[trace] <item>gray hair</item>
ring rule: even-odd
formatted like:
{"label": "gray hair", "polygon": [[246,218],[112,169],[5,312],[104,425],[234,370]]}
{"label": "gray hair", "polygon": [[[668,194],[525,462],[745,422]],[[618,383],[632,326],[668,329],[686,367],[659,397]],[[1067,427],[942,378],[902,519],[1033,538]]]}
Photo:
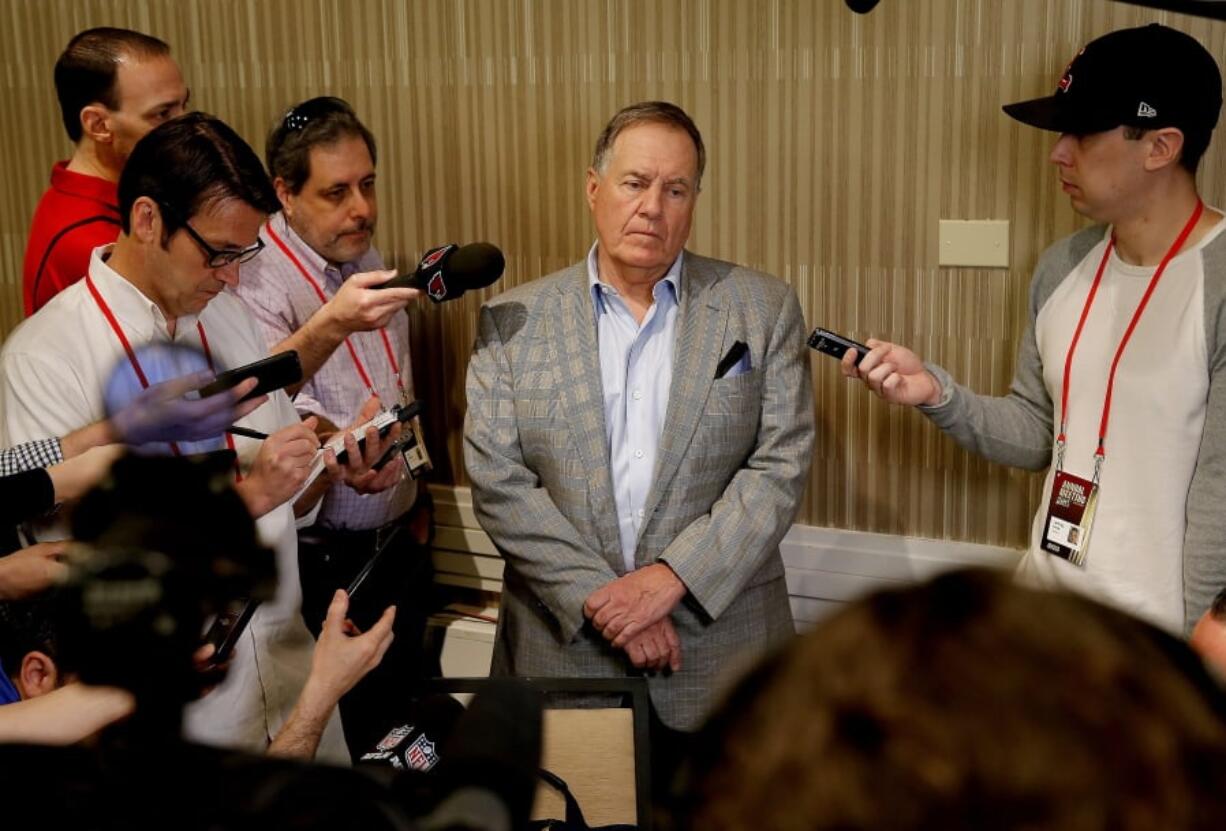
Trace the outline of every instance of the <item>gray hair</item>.
{"label": "gray hair", "polygon": [[704,144],[699,130],[686,112],[674,104],[662,101],[646,101],[627,106],[614,115],[602,131],[597,141],[591,166],[600,174],[604,174],[613,145],[619,134],[630,127],[645,123],[658,123],[678,128],[685,131],[694,143],[697,154],[697,179],[694,190],[700,190],[702,176],[705,168],[706,156]]}

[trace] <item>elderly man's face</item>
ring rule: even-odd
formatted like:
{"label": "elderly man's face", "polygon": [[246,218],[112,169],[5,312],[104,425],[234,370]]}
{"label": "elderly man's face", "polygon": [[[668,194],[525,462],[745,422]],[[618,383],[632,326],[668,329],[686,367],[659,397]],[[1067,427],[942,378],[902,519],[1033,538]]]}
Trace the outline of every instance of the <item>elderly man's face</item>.
{"label": "elderly man's face", "polygon": [[623,278],[638,281],[657,281],[678,257],[688,238],[698,191],[697,151],[692,140],[684,130],[664,124],[650,122],[626,128],[615,140],[603,173],[590,168],[587,175],[587,198],[594,220],[601,253]]}

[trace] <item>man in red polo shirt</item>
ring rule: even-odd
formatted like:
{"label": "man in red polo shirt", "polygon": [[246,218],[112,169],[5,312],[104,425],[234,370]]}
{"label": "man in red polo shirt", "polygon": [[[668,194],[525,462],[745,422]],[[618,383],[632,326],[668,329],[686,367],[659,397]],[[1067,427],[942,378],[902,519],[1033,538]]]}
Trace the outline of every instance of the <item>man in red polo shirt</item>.
{"label": "man in red polo shirt", "polygon": [[131,30],[104,27],[79,32],[69,43],[55,65],[55,80],[64,126],[75,147],[72,157],[53,166],[50,186],[43,195],[34,214],[23,265],[24,314],[30,316],[60,291],[85,276],[92,249],[116,241],[120,224],[115,183],[134,144],[155,126],[184,112],[189,93],[166,42]]}

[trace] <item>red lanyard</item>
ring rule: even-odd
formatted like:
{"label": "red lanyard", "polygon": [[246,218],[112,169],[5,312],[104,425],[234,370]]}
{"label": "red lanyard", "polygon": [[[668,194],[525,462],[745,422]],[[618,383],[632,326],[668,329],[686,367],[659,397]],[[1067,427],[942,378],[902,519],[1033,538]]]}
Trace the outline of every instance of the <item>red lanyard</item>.
{"label": "red lanyard", "polygon": [[[269,222],[265,227],[269,236],[285,255],[315,292],[322,304],[326,304],[328,299],[321,286],[287,245],[275,232]],[[374,385],[363,364],[350,340],[347,336],[344,342],[357,371],[361,379],[373,396],[380,397]],[[389,363],[396,377],[397,388],[403,394],[404,388],[400,370],[385,328],[380,328],[379,331]]]}
{"label": "red lanyard", "polygon": [[[94,284],[91,276],[87,274],[86,279],[87,286],[97,305],[119,340],[143,389],[148,389],[150,384],[131,345],[117,319]],[[204,354],[210,370],[216,372],[205,331],[201,322],[197,319],[197,328]],[[241,481],[242,477],[238,467],[237,456],[233,436],[226,432],[225,439],[228,448],[236,454],[236,480]],[[169,442],[173,455],[182,455],[176,442]]]}
{"label": "red lanyard", "polygon": [[[1110,369],[1099,428],[1097,448],[1095,452],[1095,466],[1094,481],[1097,481],[1102,462],[1105,457],[1105,443],[1111,406],[1115,374],[1124,351],[1159,281],[1171,259],[1179,252],[1203,213],[1203,203],[1198,199],[1195,209],[1184,227],[1157,267],[1124,333],[1115,353]],[[1063,458],[1066,436],[1069,391],[1072,362],[1076,348],[1114,246],[1114,235],[1107,245],[1082,311],[1066,357],[1062,385],[1060,430],[1057,439],[1057,470],[1062,469]]]}

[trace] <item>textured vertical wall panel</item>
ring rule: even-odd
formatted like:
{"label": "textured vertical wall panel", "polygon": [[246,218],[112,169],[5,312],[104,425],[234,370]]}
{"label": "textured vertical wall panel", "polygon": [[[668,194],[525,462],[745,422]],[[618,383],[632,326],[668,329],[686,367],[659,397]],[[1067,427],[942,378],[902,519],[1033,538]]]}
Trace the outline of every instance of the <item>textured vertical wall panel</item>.
{"label": "textured vertical wall panel", "polygon": [[[1029,271],[1043,247],[1079,226],[1045,160],[1052,137],[1013,124],[998,111],[1001,103],[1047,93],[1059,70],[1084,40],[1114,28],[1158,19],[1197,35],[1221,61],[1226,55],[1226,25],[1097,0],[886,0],[869,16],[855,16],[838,0],[0,0],[4,119],[0,126],[0,330],[8,332],[20,317],[20,267],[28,221],[52,161],[68,154],[49,79],[53,60],[72,33],[91,25],[114,24],[148,31],[169,40],[192,88],[194,105],[227,119],[259,149],[272,121],[294,101],[317,94],[337,94],[353,103],[379,138],[380,226],[377,242],[390,261],[406,266],[425,248],[443,241],[492,240],[508,254],[507,288],[579,259],[593,238],[582,195],[583,175],[596,134],[612,111],[634,100],[662,96],[686,106],[705,133],[710,157],[690,247],[777,273],[797,287],[807,319],[859,338],[886,336],[911,344],[980,392],[1006,391],[1025,314]],[[1011,545],[1023,545],[1037,492],[1036,478],[988,464],[957,449],[915,413],[885,407],[860,388],[843,384],[833,363],[814,355],[812,367],[820,435],[800,521],[813,524]],[[481,296],[413,312],[419,390],[431,407],[430,432],[443,480],[461,483],[462,380]],[[938,218],[1002,218],[1012,222],[1012,266],[1006,270],[942,269],[935,266]],[[1220,146],[1206,157],[1200,178],[1210,203],[1222,205],[1226,181]]]}

